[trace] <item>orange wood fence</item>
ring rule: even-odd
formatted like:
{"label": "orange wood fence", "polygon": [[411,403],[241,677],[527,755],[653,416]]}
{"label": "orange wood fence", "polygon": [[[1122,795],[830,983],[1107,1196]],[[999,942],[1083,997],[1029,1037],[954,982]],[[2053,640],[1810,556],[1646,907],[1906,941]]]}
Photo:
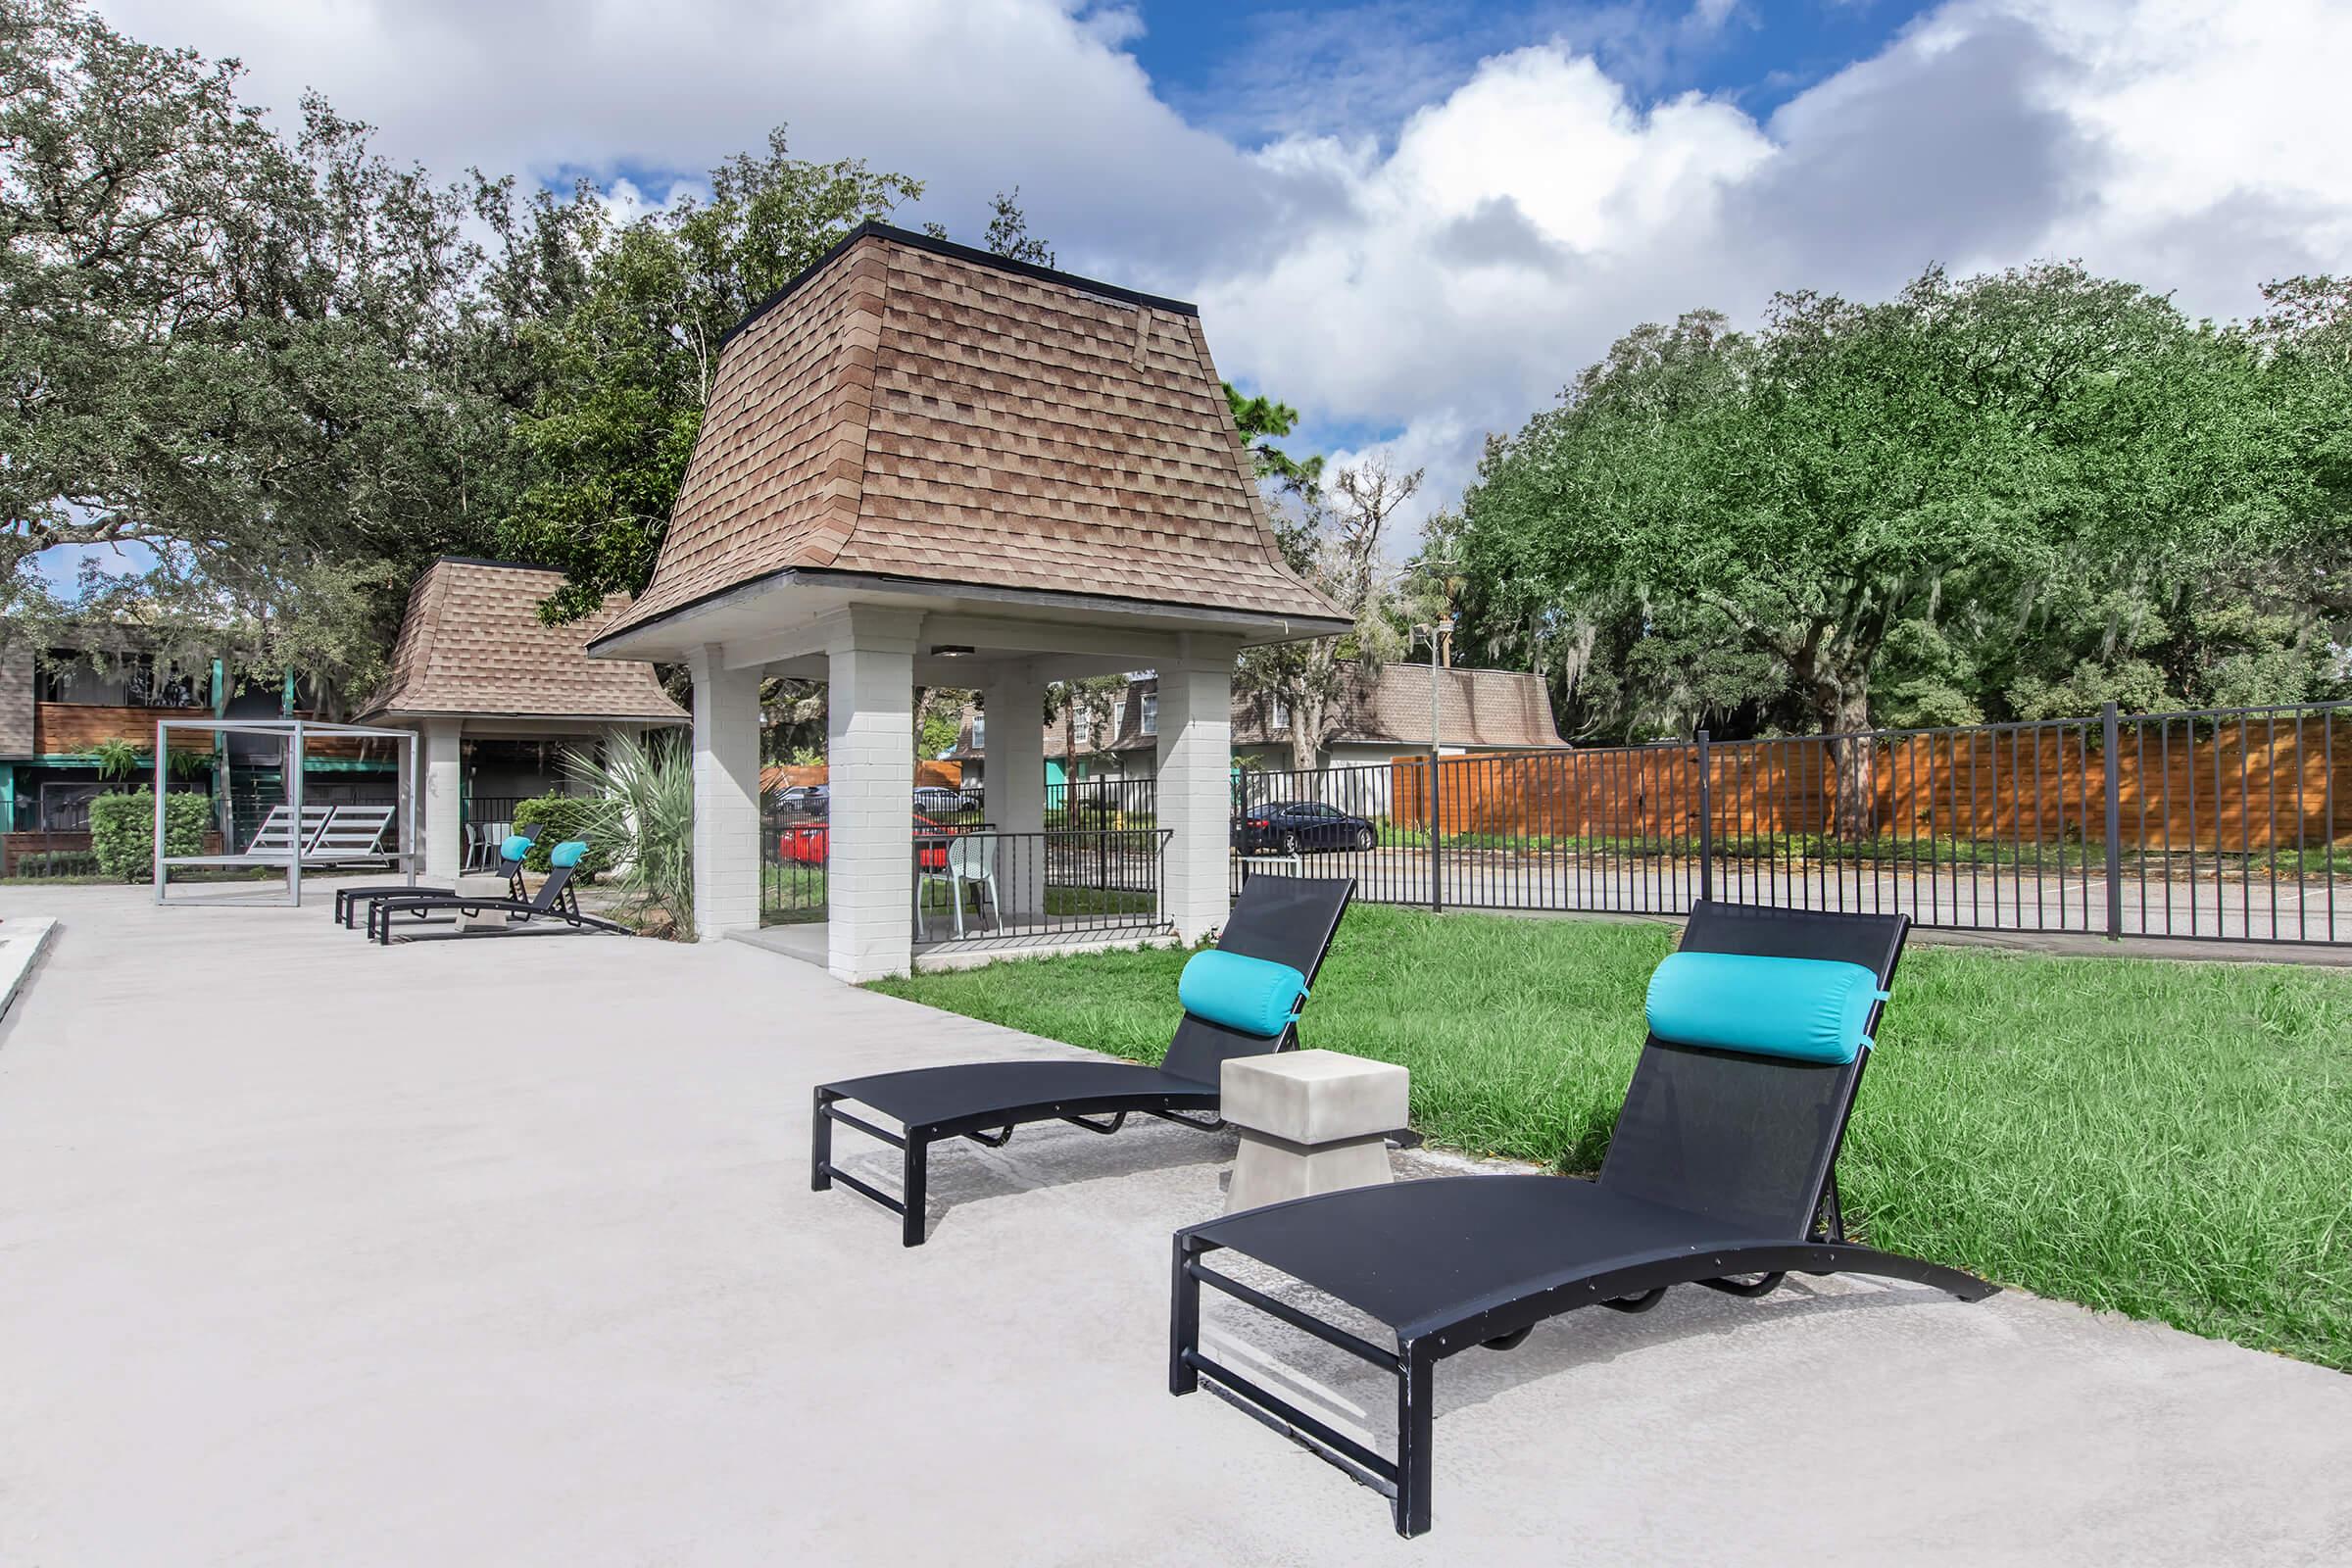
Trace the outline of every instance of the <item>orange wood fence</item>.
{"label": "orange wood fence", "polygon": [[[2219,722],[2129,717],[2120,721],[2116,760],[2121,842],[2129,850],[2313,850],[2352,838],[2352,709]],[[2107,760],[2098,722],[1930,732],[1851,742],[1868,747],[1869,836],[1982,839],[2026,843],[2103,841]],[[1699,826],[1698,749],[1693,743],[1643,747],[1451,757],[1440,762],[1441,829],[1448,836],[1660,839],[1695,836]],[[1824,834],[1833,825],[1839,764],[1835,743],[1818,738],[1713,743],[1709,748],[1708,780],[1714,837]],[[1400,823],[1427,821],[1427,757],[1402,755],[1393,760],[1392,816]]]}

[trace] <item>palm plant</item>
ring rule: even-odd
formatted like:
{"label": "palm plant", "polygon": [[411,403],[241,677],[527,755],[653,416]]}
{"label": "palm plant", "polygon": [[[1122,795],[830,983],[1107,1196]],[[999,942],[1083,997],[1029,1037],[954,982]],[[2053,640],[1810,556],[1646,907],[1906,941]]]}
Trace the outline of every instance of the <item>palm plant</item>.
{"label": "palm plant", "polygon": [[635,735],[615,735],[606,742],[601,755],[569,751],[564,760],[568,774],[604,808],[592,815],[587,834],[593,849],[612,858],[613,882],[624,898],[623,914],[642,926],[664,927],[673,938],[690,941],[694,937],[692,871],[694,798],[691,760],[684,746],[667,736],[650,742]]}

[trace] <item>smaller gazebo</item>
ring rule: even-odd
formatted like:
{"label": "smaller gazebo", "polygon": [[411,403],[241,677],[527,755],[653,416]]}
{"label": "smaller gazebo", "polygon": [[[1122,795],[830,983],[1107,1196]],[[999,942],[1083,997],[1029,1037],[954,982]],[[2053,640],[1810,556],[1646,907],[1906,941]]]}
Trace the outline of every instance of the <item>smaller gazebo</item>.
{"label": "smaller gazebo", "polygon": [[[397,725],[420,734],[423,748],[421,809],[426,872],[450,877],[461,871],[467,755],[486,768],[521,742],[541,756],[556,748],[594,749],[614,733],[685,725],[689,715],[664,693],[650,662],[588,659],[585,647],[627,603],[614,595],[595,616],[554,626],[541,621],[537,606],[563,585],[563,573],[541,566],[443,556],[414,584],[385,683],[360,716],[361,723]],[[547,768],[508,759],[498,794],[534,794],[562,783]]]}
{"label": "smaller gazebo", "polygon": [[591,643],[595,657],[685,662],[694,685],[696,925],[706,940],[756,927],[760,917],[759,686],[767,674],[828,681],[829,829],[826,952],[832,973],[858,982],[909,968],[916,846],[910,840],[912,689],[918,684],[978,688],[1004,738],[991,760],[987,811],[1009,875],[1002,906],[1015,915],[1046,909],[1045,760],[1037,718],[1051,681],[1146,669],[1156,671],[1156,832],[1166,835],[1160,906],[1174,934],[1189,941],[1220,926],[1229,907],[1231,674],[1243,647],[1339,633],[1351,622],[1286,566],[1194,307],[881,225],[864,224],[735,328],[721,347],[707,412],[648,590]]}

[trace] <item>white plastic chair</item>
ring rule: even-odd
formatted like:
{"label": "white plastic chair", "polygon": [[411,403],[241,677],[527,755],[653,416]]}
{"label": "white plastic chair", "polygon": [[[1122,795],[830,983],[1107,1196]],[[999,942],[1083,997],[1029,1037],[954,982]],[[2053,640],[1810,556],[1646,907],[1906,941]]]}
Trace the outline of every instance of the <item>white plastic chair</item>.
{"label": "white plastic chair", "polygon": [[942,884],[949,891],[956,937],[960,941],[965,935],[961,893],[968,887],[980,890],[979,909],[1001,933],[1004,927],[996,874],[996,833],[977,832],[947,837],[944,866],[938,870],[923,868],[918,876],[915,896],[918,933],[928,941],[928,917],[923,901],[926,888]]}

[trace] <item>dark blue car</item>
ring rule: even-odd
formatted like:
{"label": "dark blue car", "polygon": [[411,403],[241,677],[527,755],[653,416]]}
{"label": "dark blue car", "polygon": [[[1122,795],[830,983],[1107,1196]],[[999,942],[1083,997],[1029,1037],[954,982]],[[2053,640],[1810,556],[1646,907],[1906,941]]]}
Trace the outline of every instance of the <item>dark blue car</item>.
{"label": "dark blue car", "polygon": [[1372,821],[1316,802],[1275,802],[1250,807],[1236,820],[1236,844],[1245,854],[1269,852],[1293,855],[1308,851],[1370,850],[1377,845],[1377,833]]}

